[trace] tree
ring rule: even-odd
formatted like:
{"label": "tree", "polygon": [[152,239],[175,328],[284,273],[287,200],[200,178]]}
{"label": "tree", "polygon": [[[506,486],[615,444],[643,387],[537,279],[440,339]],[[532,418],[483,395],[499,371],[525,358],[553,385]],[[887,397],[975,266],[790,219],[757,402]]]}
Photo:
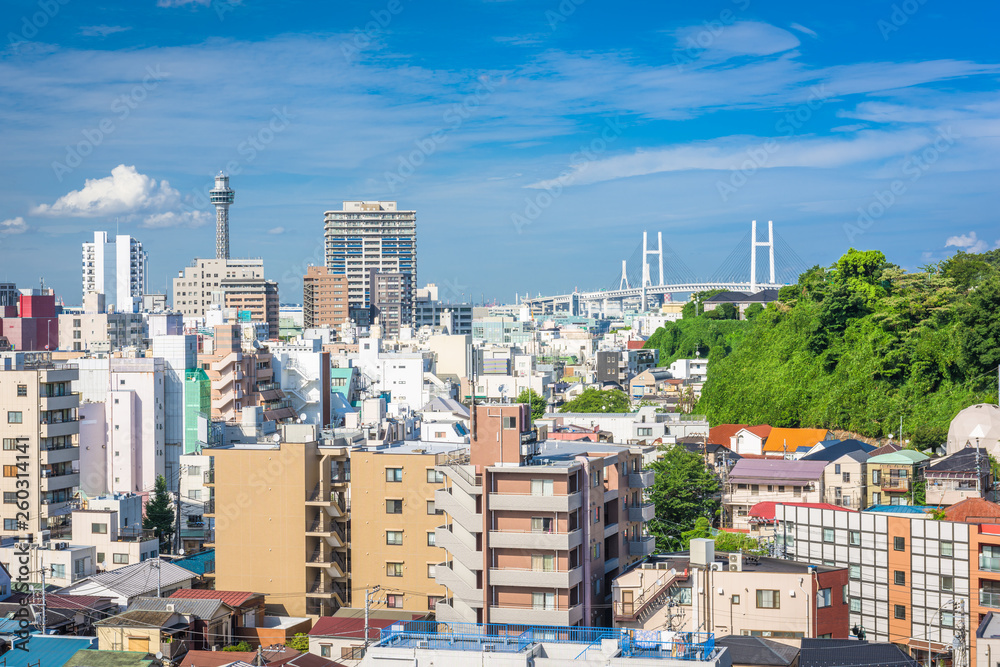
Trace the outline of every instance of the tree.
{"label": "tree", "polygon": [[766,550],[757,539],[746,534],[733,532],[720,531],[715,537],[715,550],[719,552],[739,552],[759,554],[765,554]]}
{"label": "tree", "polygon": [[545,398],[536,393],[533,389],[526,388],[519,394],[515,400],[516,403],[528,404],[531,408],[532,420],[536,420],[542,418],[546,412],[547,404]]}
{"label": "tree", "polygon": [[587,388],[578,397],[566,403],[560,407],[560,412],[567,413],[623,413],[631,411],[631,403],[629,397],[622,391],[617,389],[607,390],[602,390],[594,388]]}
{"label": "tree", "polygon": [[759,303],[753,303],[747,307],[744,313],[744,318],[747,320],[752,320],[762,312],[764,311],[763,305]]}
{"label": "tree", "polygon": [[716,476],[706,468],[702,456],[679,445],[661,447],[662,456],[648,466],[654,473],[654,482],[650,492],[650,498],[655,507],[655,517],[649,524],[649,530],[656,538],[658,549],[667,550],[682,537],[683,532],[693,528],[699,518],[714,519],[718,512],[719,504],[720,483]]}
{"label": "tree", "polygon": [[309,637],[308,633],[296,633],[293,639],[289,640],[287,644],[288,647],[302,652],[308,652],[309,648]]}
{"label": "tree", "polygon": [[247,641],[243,640],[235,644],[229,646],[223,647],[222,651],[233,652],[249,652],[253,650],[253,648]]}
{"label": "tree", "polygon": [[175,531],[175,514],[165,479],[162,475],[158,475],[155,482],[154,493],[152,497],[147,503],[145,509],[146,515],[143,520],[143,528],[154,530],[160,541],[160,552],[170,553],[171,539]]}
{"label": "tree", "polygon": [[995,377],[995,370],[1000,362],[1000,319],[996,315],[1000,307],[1000,279],[993,278],[977,286],[969,295],[967,303],[958,311],[958,319],[961,325],[959,339],[963,360],[967,366],[970,379],[989,373]]}

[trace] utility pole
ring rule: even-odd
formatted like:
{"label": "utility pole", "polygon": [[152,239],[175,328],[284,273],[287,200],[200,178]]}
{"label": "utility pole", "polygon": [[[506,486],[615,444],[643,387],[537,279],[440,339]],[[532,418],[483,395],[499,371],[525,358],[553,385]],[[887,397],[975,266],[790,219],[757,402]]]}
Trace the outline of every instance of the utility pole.
{"label": "utility pole", "polygon": [[380,585],[376,585],[373,589],[366,589],[364,617],[364,644],[365,652],[369,644],[370,611],[371,596],[380,591]]}
{"label": "utility pole", "polygon": [[161,584],[161,561],[158,555],[154,561],[154,566],[157,571],[157,598],[162,597]]}
{"label": "utility pole", "polygon": [[180,476],[180,472],[178,475],[178,491],[176,492],[175,513],[175,535],[174,554],[180,554],[181,548],[181,515]]}
{"label": "utility pole", "polygon": [[965,667],[969,664],[967,658],[967,644],[965,621],[965,611],[964,598],[959,601],[959,628],[956,640],[961,644],[955,647],[960,654],[960,660],[958,663],[959,667]]}
{"label": "utility pole", "polygon": [[41,552],[39,549],[39,562],[41,566],[41,596],[42,600],[41,611],[41,624],[40,631],[43,636],[45,634],[46,626],[46,594],[45,571],[45,566],[42,560]]}

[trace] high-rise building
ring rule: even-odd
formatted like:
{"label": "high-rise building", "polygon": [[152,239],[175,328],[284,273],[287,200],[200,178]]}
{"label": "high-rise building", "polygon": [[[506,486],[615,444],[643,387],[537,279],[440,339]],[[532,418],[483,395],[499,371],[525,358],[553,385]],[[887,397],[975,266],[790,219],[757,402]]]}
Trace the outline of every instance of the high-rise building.
{"label": "high-rise building", "polygon": [[328,267],[309,266],[303,280],[303,328],[307,329],[326,326],[333,328],[340,326],[348,320],[348,278],[345,274],[335,275]]}
{"label": "high-rise building", "polygon": [[396,337],[399,333],[400,327],[413,322],[413,293],[411,275],[406,273],[396,272],[383,272],[372,268],[370,272],[369,290],[370,296],[372,322],[377,317],[382,326],[385,334]]}
{"label": "high-rise building", "polygon": [[653,507],[643,496],[653,482],[653,471],[642,471],[643,459],[653,448],[598,443],[540,442],[531,424],[530,405],[487,404],[475,407],[469,459],[435,467],[446,477],[446,488],[436,492],[435,507],[447,516],[437,529],[436,544],[447,552],[447,560],[436,568],[436,580],[448,589],[447,598],[437,604],[437,619],[442,622],[509,623],[598,626],[610,624],[610,597],[613,578],[653,550],[654,538],[647,534],[646,523],[653,518]]}
{"label": "high-rise building", "polygon": [[279,328],[278,284],[264,279],[263,259],[195,259],[191,266],[185,268],[173,282],[173,307],[185,317],[204,317],[207,310],[213,305],[249,311],[251,321],[268,323],[269,337],[277,337]]}
{"label": "high-rise building", "polygon": [[0,355],[0,435],[3,445],[0,456],[3,466],[0,488],[10,509],[22,501],[27,501],[26,520],[18,517],[12,509],[3,513],[2,536],[22,535],[47,530],[55,531],[52,536],[68,535],[70,504],[80,485],[79,461],[79,423],[78,418],[79,396],[71,391],[71,383],[77,379],[77,370],[69,366],[52,362],[49,353],[8,352]]}
{"label": "high-rise building", "polygon": [[141,242],[128,235],[117,235],[111,241],[107,232],[97,231],[94,235],[94,241],[82,243],[82,292],[84,297],[91,292],[104,294],[106,305],[114,306],[117,311],[130,313],[138,311],[147,288],[146,279],[148,257]]}
{"label": "high-rise building", "polygon": [[[412,314],[412,286],[417,281],[417,265],[416,212],[398,210],[396,201],[344,201],[342,211],[325,211],[325,239],[326,265],[332,273],[348,277],[349,306],[369,308],[373,305],[370,292],[371,271],[407,274],[411,285],[405,310]],[[401,324],[412,323],[408,319]]]}
{"label": "high-rise building", "polygon": [[229,177],[221,171],[215,178],[215,187],[210,192],[211,203],[216,207],[217,216],[216,225],[216,259],[228,260],[230,256],[229,251],[229,207],[234,201],[235,192],[229,186]]}

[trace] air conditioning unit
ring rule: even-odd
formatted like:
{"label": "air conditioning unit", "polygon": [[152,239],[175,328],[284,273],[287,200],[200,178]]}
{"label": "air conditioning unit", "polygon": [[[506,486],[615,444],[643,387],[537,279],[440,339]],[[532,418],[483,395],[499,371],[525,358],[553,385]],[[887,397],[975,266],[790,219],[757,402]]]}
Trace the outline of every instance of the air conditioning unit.
{"label": "air conditioning unit", "polygon": [[166,611],[169,612],[175,612],[175,605],[173,604],[167,604],[166,607]]}
{"label": "air conditioning unit", "polygon": [[496,647],[492,644],[483,644],[482,649],[483,652],[494,652],[495,648]]}
{"label": "air conditioning unit", "polygon": [[729,571],[736,572],[742,571],[743,567],[743,555],[740,553],[730,553],[729,556]]}
{"label": "air conditioning unit", "polygon": [[421,640],[417,642],[417,648],[420,649],[425,649],[429,648],[429,641],[425,640]]}
{"label": "air conditioning unit", "polygon": [[67,549],[69,543],[65,542],[56,542],[54,546],[56,550],[63,550]]}

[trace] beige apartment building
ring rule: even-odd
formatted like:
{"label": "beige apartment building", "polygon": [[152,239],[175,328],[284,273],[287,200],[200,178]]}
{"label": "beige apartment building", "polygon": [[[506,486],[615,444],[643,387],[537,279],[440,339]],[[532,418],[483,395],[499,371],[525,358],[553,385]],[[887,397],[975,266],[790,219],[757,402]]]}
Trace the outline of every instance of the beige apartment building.
{"label": "beige apartment building", "polygon": [[532,428],[529,406],[492,404],[475,407],[470,458],[437,467],[445,475],[446,487],[437,492],[436,509],[444,510],[443,524],[437,530],[437,544],[447,551],[446,561],[436,566],[436,579],[448,589],[447,598],[437,605],[437,618],[442,621],[490,623],[520,623],[561,626],[610,624],[610,584],[621,571],[653,551],[655,539],[646,533],[645,523],[653,518],[653,506],[644,499],[644,491],[653,484],[653,472],[642,470],[642,457],[651,447],[538,440],[538,431]]}
{"label": "beige apartment building", "polygon": [[213,576],[216,590],[252,591],[264,594],[269,613],[292,616],[329,615],[350,603],[347,554],[349,544],[347,446],[326,446],[319,442],[315,424],[285,424],[280,427],[278,440],[203,450],[212,458],[213,467],[204,474],[212,496],[205,505],[205,516],[211,524],[205,546],[215,548],[216,566]]}
{"label": "beige apartment building", "polygon": [[362,609],[364,605],[364,589],[382,587],[377,596],[379,608],[408,610],[421,614],[435,611],[437,603],[445,597],[445,587],[435,580],[437,564],[446,560],[446,552],[436,544],[436,529],[443,521],[442,513],[435,503],[436,492],[444,487],[444,474],[435,467],[467,452],[467,448],[456,449],[457,445],[435,445],[423,442],[395,444],[386,448],[357,449],[350,451],[351,487],[351,587],[354,591],[352,606]]}
{"label": "beige apartment building", "polygon": [[[3,474],[0,485],[3,495],[3,523],[1,536],[33,534],[49,529],[52,538],[68,534],[71,503],[79,489],[79,425],[78,418],[79,396],[71,391],[71,383],[79,376],[76,368],[52,362],[50,353],[0,353],[0,431]],[[21,510],[18,504],[27,501],[27,509]]]}
{"label": "beige apartment building", "polygon": [[866,463],[868,459],[867,453],[860,451],[854,451],[846,454],[828,463],[824,471],[824,495],[823,502],[848,508],[857,509],[863,509],[866,496]]}
{"label": "beige apartment building", "polygon": [[341,274],[333,274],[326,266],[309,266],[303,280],[303,325],[305,329],[326,326],[337,329],[347,321],[349,315],[348,300],[348,276]]}
{"label": "beige apartment building", "polygon": [[116,510],[75,510],[72,514],[72,544],[77,545],[86,545],[95,547],[95,566],[104,571],[113,570],[159,556],[159,540],[152,530],[142,529],[141,524],[127,528],[120,525],[119,514]]}

